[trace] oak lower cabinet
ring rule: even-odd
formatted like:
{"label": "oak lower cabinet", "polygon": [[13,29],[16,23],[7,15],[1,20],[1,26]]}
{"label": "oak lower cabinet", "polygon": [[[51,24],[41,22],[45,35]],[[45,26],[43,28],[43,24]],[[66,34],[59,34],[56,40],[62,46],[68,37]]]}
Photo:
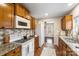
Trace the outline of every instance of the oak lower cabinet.
{"label": "oak lower cabinet", "polygon": [[59,52],[60,56],[77,56],[77,54],[65,43],[60,37],[59,40]]}
{"label": "oak lower cabinet", "polygon": [[11,51],[3,55],[4,56],[21,56],[21,47],[22,46],[18,47]]}
{"label": "oak lower cabinet", "polygon": [[59,54],[62,56],[66,55],[66,46],[63,41],[59,38]]}
{"label": "oak lower cabinet", "polygon": [[38,48],[39,48],[39,36],[37,36],[36,38],[35,36],[34,45],[34,55],[36,53]]}
{"label": "oak lower cabinet", "polygon": [[35,47],[34,46],[35,50],[36,52],[36,49],[40,48],[39,47],[39,37],[35,37],[35,45],[34,43]]}
{"label": "oak lower cabinet", "polygon": [[66,55],[69,56],[77,56],[77,55],[74,51],[73,52],[71,48],[67,47],[66,52],[67,52]]}
{"label": "oak lower cabinet", "polygon": [[26,8],[21,4],[17,3],[16,5],[15,3],[15,14],[24,18],[28,18],[27,17],[29,14],[30,13],[28,9]]}

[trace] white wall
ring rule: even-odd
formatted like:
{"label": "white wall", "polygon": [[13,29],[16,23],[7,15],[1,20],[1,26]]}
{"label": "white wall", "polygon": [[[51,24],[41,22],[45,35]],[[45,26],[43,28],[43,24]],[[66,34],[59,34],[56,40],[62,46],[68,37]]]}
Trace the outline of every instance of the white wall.
{"label": "white wall", "polygon": [[[43,22],[54,23],[54,35],[55,39],[54,37],[55,41],[54,39],[54,44],[58,45],[58,37],[59,33],[61,30],[61,16],[60,18],[58,17],[59,18],[54,18],[46,19],[42,19],[38,21],[36,30],[36,34],[40,35],[39,32],[39,25],[38,24],[42,22],[44,23],[42,25],[45,23]],[[40,38],[39,40],[41,40]],[[42,43],[44,43],[43,41]]]}
{"label": "white wall", "polygon": [[72,14],[74,19],[76,17],[79,16],[79,5],[77,5],[70,13],[71,16]]}
{"label": "white wall", "polygon": [[76,17],[79,17],[79,5],[77,5],[69,14],[69,15],[73,15],[73,32],[72,30],[73,35],[76,35],[76,31],[74,30],[76,30],[75,26],[75,22],[74,24]]}

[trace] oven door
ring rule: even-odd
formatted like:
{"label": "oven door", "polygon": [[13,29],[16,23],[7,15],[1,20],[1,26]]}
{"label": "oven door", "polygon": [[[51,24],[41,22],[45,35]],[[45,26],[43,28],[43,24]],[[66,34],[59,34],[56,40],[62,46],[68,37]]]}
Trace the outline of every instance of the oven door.
{"label": "oven door", "polygon": [[22,46],[22,56],[28,56],[29,54],[29,45],[25,45],[27,46]]}
{"label": "oven door", "polygon": [[16,17],[16,23],[15,27],[18,28],[25,28],[30,29],[30,20],[28,20],[24,18],[17,16]]}

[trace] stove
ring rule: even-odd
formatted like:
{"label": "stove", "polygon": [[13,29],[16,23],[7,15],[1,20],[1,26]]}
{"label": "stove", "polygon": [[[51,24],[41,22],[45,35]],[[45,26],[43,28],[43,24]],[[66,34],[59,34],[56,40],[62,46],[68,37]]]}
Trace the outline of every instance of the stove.
{"label": "stove", "polygon": [[27,38],[29,39],[23,39],[25,38],[15,41],[15,42],[20,44],[22,46],[22,50],[21,48],[22,52],[22,56],[25,56],[34,55],[34,38],[32,37]]}

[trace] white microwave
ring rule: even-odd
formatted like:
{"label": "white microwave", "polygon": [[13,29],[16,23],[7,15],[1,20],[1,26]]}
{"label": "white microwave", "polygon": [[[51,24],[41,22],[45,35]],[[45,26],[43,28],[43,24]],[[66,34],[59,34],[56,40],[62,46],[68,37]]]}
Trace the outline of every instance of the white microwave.
{"label": "white microwave", "polygon": [[18,28],[25,28],[30,29],[30,20],[28,20],[19,16],[16,16],[15,19],[15,27]]}

